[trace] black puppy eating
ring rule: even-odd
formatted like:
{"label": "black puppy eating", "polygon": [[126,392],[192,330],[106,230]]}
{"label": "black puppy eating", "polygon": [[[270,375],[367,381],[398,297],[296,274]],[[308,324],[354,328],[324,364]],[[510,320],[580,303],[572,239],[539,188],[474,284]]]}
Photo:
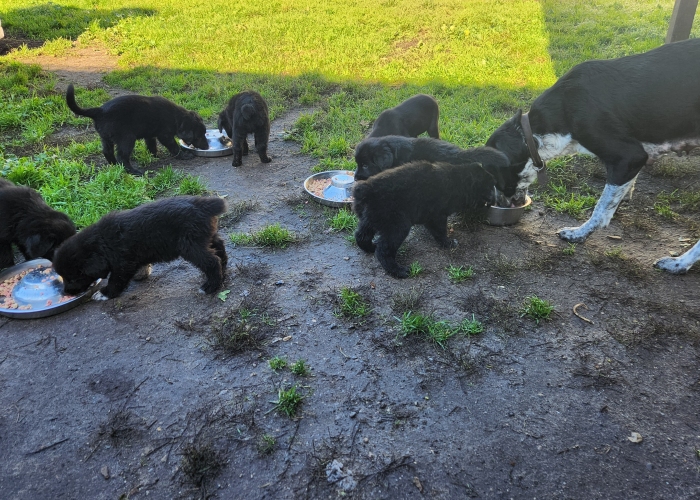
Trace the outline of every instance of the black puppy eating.
{"label": "black puppy eating", "polygon": [[103,300],[119,296],[141,268],[151,263],[166,262],[182,257],[205,273],[206,279],[200,290],[206,293],[214,293],[220,288],[227,263],[227,256],[223,241],[218,234],[218,216],[226,211],[226,202],[217,197],[180,196],[156,201],[128,210],[111,213],[67,240],[56,250],[53,262],[54,269],[63,278],[65,293],[74,295],[84,292],[96,279],[109,277],[109,283],[93,298]]}
{"label": "black puppy eating", "polygon": [[75,234],[76,230],[74,224],[66,214],[53,209],[46,203],[38,192],[28,187],[18,186],[7,180],[0,178],[0,269],[14,265],[14,258],[12,248],[13,242],[27,260],[39,258],[53,259],[54,251],[62,242]]}
{"label": "black puppy eating", "polygon": [[[122,163],[128,172],[137,175],[143,175],[142,171],[131,165],[130,158],[137,139],[144,139],[149,152],[157,156],[157,140],[167,148],[171,155],[176,156],[180,155],[181,151],[174,137],[178,137],[185,143],[204,150],[210,148],[206,136],[206,128],[202,119],[197,113],[188,110],[162,97],[156,96],[127,95],[114,98],[99,107],[83,109],[78,106],[75,100],[74,87],[70,83],[66,93],[66,101],[68,106],[75,114],[93,119],[95,128],[100,136],[104,156],[110,164]],[[116,158],[114,153],[116,145]]]}
{"label": "black puppy eating", "polygon": [[439,139],[439,109],[437,101],[431,96],[424,94],[417,94],[394,107],[383,111],[374,122],[372,130],[367,137],[378,137],[390,135],[396,135],[410,137],[416,137],[426,131],[430,137]]}
{"label": "black puppy eating", "polygon": [[[414,224],[423,224],[441,246],[450,247],[457,243],[447,237],[447,218],[454,213],[485,208],[495,201],[494,187],[514,192],[515,186],[497,185],[495,178],[477,163],[456,165],[447,163],[433,163],[426,161],[416,161],[378,174],[365,181],[356,182],[353,191],[353,210],[358,218],[358,226],[355,232],[355,239],[359,247],[369,253],[374,253],[385,271],[394,277],[403,278],[408,277],[409,269],[396,263],[397,251]],[[373,239],[376,234],[380,235],[375,245]]]}
{"label": "black puppy eating", "polygon": [[232,166],[242,166],[242,155],[247,155],[249,151],[247,140],[247,134],[254,134],[255,146],[257,152],[262,163],[271,162],[271,158],[266,154],[269,140],[270,126],[268,107],[263,97],[255,91],[243,91],[233,96],[224,110],[219,113],[218,124],[219,131],[225,130],[228,137],[232,140],[234,152]]}

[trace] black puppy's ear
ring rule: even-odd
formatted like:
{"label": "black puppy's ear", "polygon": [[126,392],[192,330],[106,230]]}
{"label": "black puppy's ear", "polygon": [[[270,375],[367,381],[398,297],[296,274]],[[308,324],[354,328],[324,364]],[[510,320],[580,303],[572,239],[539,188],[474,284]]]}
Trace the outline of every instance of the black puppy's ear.
{"label": "black puppy's ear", "polygon": [[385,170],[393,167],[394,163],[394,154],[389,144],[385,143],[382,146],[379,152],[375,158],[375,163],[381,170]]}
{"label": "black puppy's ear", "polygon": [[38,233],[27,238],[24,243],[26,251],[25,257],[32,259],[43,257],[50,252],[54,245],[53,239],[43,238]]}
{"label": "black puppy's ear", "polygon": [[95,253],[91,254],[86,260],[83,269],[84,274],[96,278],[106,278],[110,271],[108,263],[106,259],[102,255]]}
{"label": "black puppy's ear", "polygon": [[513,124],[514,126],[520,130],[522,127],[521,123],[522,113],[522,109],[518,109],[516,113],[510,120]]}

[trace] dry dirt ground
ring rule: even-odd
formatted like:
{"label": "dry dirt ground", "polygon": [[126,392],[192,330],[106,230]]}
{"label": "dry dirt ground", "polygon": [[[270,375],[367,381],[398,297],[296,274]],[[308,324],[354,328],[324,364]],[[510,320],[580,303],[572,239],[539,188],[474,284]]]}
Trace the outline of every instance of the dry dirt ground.
{"label": "dry dirt ground", "polygon": [[[174,166],[203,178],[214,192],[226,196],[232,211],[221,220],[221,233],[252,231],[277,221],[300,237],[286,249],[244,248],[228,244],[227,300],[196,293],[203,277],[184,261],[156,265],[148,281],[132,284],[119,299],[89,303],[57,316],[35,320],[0,319],[0,497],[16,499],[237,498],[593,498],[688,499],[700,497],[700,405],[698,268],[681,277],[655,272],[650,264],[658,257],[683,250],[694,236],[692,221],[662,219],[651,209],[654,193],[698,182],[696,170],[670,178],[643,172],[633,201],[623,204],[609,228],[598,232],[568,256],[554,231],[577,221],[544,208],[539,200],[516,226],[500,228],[453,218],[454,235],[461,243],[453,252],[439,248],[421,226],[413,229],[400,260],[421,263],[425,270],[416,278],[397,280],[387,276],[376,261],[326,225],[331,210],[306,199],[301,186],[316,161],[299,153],[298,145],[281,139],[303,110],[297,110],[273,122],[269,165],[247,155],[241,168],[232,168],[231,157],[174,161]],[[395,318],[408,308],[454,322],[473,316],[487,326],[484,334],[450,339],[443,348],[420,336],[402,337]],[[338,315],[337,295],[342,286],[356,290],[371,304],[372,312],[359,322]],[[519,314],[525,298],[534,294],[557,306],[552,319],[538,323]],[[274,410],[279,391],[295,384],[304,398],[295,419]],[[287,368],[273,372],[267,361],[274,356],[306,361],[311,374],[297,377]],[[456,285],[447,277],[447,265],[474,266],[474,278]],[[669,161],[689,167],[700,165],[698,156]],[[74,68],[62,75],[86,85]],[[221,340],[234,335],[239,341],[223,350]],[[632,433],[641,434],[642,442],[631,442]],[[170,163],[163,149],[159,165]],[[88,71],[98,85],[100,72]],[[56,142],[73,132],[62,130]]]}

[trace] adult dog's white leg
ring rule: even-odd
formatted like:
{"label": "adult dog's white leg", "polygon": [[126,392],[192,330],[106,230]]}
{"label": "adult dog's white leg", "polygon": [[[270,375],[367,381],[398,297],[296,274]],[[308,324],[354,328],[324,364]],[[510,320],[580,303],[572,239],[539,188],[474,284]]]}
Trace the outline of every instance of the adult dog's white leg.
{"label": "adult dog's white leg", "polygon": [[654,263],[654,267],[675,274],[684,274],[692,267],[694,263],[700,260],[700,241],[698,241],[692,248],[682,255],[678,257],[668,257],[659,259]]}
{"label": "adult dog's white leg", "polygon": [[579,243],[585,241],[587,237],[597,229],[607,227],[611,220],[619,204],[624,197],[633,187],[635,183],[636,177],[625,184],[618,186],[606,184],[602,194],[595,207],[591,218],[579,227],[567,227],[560,230],[557,234],[564,240],[575,243]]}

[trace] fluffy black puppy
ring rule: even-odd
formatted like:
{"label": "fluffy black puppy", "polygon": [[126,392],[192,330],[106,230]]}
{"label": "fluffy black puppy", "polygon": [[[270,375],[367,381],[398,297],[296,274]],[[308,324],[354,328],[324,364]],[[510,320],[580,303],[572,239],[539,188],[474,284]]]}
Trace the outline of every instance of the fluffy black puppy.
{"label": "fluffy black puppy", "polygon": [[244,91],[233,96],[224,110],[219,113],[218,124],[219,131],[225,130],[227,135],[232,140],[234,152],[232,166],[242,166],[242,155],[247,155],[249,151],[247,140],[247,134],[254,133],[255,147],[261,162],[266,163],[271,162],[271,158],[267,154],[270,126],[268,107],[263,97],[255,91]]}
{"label": "fluffy black puppy", "polygon": [[[167,148],[171,155],[178,156],[182,151],[173,137],[176,136],[186,143],[205,150],[209,148],[206,136],[206,128],[201,117],[195,112],[189,111],[162,97],[156,96],[150,97],[138,95],[129,95],[117,97],[96,108],[81,109],[75,101],[74,88],[70,83],[66,93],[66,101],[68,106],[75,114],[93,119],[95,127],[101,139],[103,155],[110,164],[122,163],[128,172],[137,175],[143,175],[142,171],[131,165],[130,158],[137,139],[144,139],[150,154],[157,155],[157,140]],[[115,158],[114,150],[115,144],[117,153]]]}
{"label": "fluffy black puppy", "polygon": [[[365,181],[356,182],[353,191],[353,209],[359,220],[354,236],[358,246],[368,253],[374,252],[382,267],[391,275],[398,278],[408,277],[409,269],[396,263],[397,250],[408,235],[413,224],[423,224],[442,247],[452,247],[457,243],[447,237],[447,219],[450,214],[486,207],[495,201],[494,188],[496,181],[479,163],[457,165],[446,163],[431,163],[427,161],[416,161],[378,174]],[[379,236],[376,244],[372,241],[377,232]]]}
{"label": "fluffy black puppy", "polygon": [[38,192],[33,189],[22,186],[16,186],[11,182],[0,178],[0,269],[14,265],[14,258],[12,248],[13,243],[17,246],[27,260],[42,258],[52,259],[55,250],[62,242],[75,234],[76,230],[73,223],[67,215],[48,206]]}
{"label": "fluffy black puppy", "polygon": [[439,109],[437,101],[431,96],[424,94],[418,94],[404,101],[395,107],[383,111],[376,120],[368,137],[378,137],[390,135],[395,135],[411,137],[416,137],[425,131],[433,138],[439,139],[439,129],[438,125]]}
{"label": "fluffy black puppy", "polygon": [[204,293],[213,293],[220,288],[227,263],[227,256],[223,241],[217,232],[218,224],[217,216],[226,211],[226,201],[216,197],[181,196],[159,200],[130,210],[112,212],[66,241],[56,250],[53,262],[54,270],[63,277],[65,294],[78,294],[84,292],[96,279],[109,277],[109,282],[95,298],[102,300],[120,295],[140,268],[152,263],[171,261],[181,256],[204,272],[207,278],[201,289]]}
{"label": "fluffy black puppy", "polygon": [[357,168],[355,174],[355,180],[364,180],[385,170],[393,168],[412,161],[423,160],[456,164],[478,163],[494,177],[498,185],[503,187],[505,196],[509,197],[514,195],[519,179],[519,174],[526,162],[511,165],[507,156],[503,153],[491,147],[479,147],[468,149],[463,149],[446,141],[430,138],[414,138],[395,136],[387,136],[376,138],[368,138],[359,143],[356,148],[355,157]]}

